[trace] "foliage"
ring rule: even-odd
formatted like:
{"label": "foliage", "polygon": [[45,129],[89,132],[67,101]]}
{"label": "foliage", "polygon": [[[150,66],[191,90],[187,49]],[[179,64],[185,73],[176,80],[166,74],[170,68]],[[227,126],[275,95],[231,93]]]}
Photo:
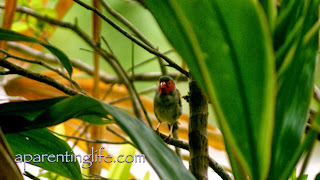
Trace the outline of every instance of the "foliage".
{"label": "foliage", "polygon": [[[311,130],[304,136],[312,96],[318,47],[318,32],[320,25],[317,13],[320,0],[290,1],[280,1],[278,7],[275,1],[228,0],[200,0],[186,2],[182,0],[145,0],[148,8],[154,16],[166,36],[187,64],[191,73],[206,93],[212,103],[222,131],[235,179],[245,179],[249,177],[256,180],[273,179],[306,179],[306,175],[296,177],[294,168],[304,152],[309,151],[317,133],[314,127],[320,127],[320,116],[316,117],[311,124]],[[181,160],[168,148],[154,131],[143,122],[114,106],[83,94],[69,97],[61,97],[35,101],[13,102],[0,105],[0,124],[10,147],[15,154],[62,154],[73,151],[65,141],[55,136],[45,128],[76,118],[91,124],[100,125],[115,123],[128,135],[136,148],[144,155],[161,179],[195,179],[184,166]],[[52,45],[31,37],[8,30],[0,29],[0,40],[23,41],[40,44],[45,47],[58,58],[71,77],[73,70],[72,63],[64,52]],[[42,168],[71,179],[82,179],[79,163],[48,163],[33,163]],[[110,53],[84,38],[93,49],[108,61],[119,63],[112,66],[119,76],[125,73],[111,48]],[[108,178],[128,178],[131,164],[113,164]],[[123,77],[128,79],[127,90],[134,89],[132,81],[126,73]],[[71,30],[86,38],[76,24]],[[40,6],[40,0],[35,0],[33,5]],[[149,173],[144,177],[149,180]],[[134,90],[129,94],[133,97]]]}
{"label": "foliage", "polygon": [[161,1],[147,0],[148,5],[169,40],[186,62],[194,75],[214,104],[225,139],[228,152],[236,179],[242,179],[248,175],[253,179],[287,179],[295,166],[286,166],[289,161],[297,162],[300,156],[292,157],[301,145],[313,87],[317,51],[318,47],[317,38],[318,25],[317,12],[319,1],[283,1],[278,9],[275,3],[262,3],[263,9],[260,3],[249,1],[224,1],[220,0],[210,1],[193,1],[189,3],[178,0]]}
{"label": "foliage", "polygon": [[[37,129],[43,127],[55,125],[57,121],[60,123],[71,118],[81,118],[85,114],[99,117],[103,114],[110,114],[123,130],[129,135],[136,146],[146,157],[158,173],[159,176],[164,179],[193,179],[192,175],[186,169],[182,163],[174,153],[164,145],[162,141],[155,132],[139,120],[106,103],[99,101],[89,97],[79,95],[68,98],[62,98],[38,101],[31,101],[12,103],[0,105],[1,112],[9,112],[1,118],[1,127],[5,125],[5,129],[12,129],[16,128],[19,131],[24,131],[30,129],[36,129],[20,133],[7,134],[6,136],[15,154],[59,154],[71,151],[68,146],[57,145],[56,143],[47,143],[50,142],[64,142],[44,129]],[[77,164],[69,164],[72,168],[56,164],[56,167],[50,166],[46,163],[38,163],[37,166],[50,170],[66,177],[73,178],[80,177],[67,173],[73,173],[80,175],[80,170]],[[14,112],[20,112],[22,107],[36,107],[41,106],[40,111],[31,111],[28,108],[26,111],[14,116]],[[96,118],[84,118],[91,123],[97,123]],[[97,124],[108,123],[101,119]],[[29,144],[28,148],[20,148],[25,144]],[[69,172],[68,169],[76,169],[73,171]],[[38,144],[43,144],[40,149]],[[65,112],[66,109],[71,111]],[[16,120],[19,120],[18,125]],[[57,153],[56,148],[59,150]],[[147,139],[143,137],[148,137]],[[29,142],[34,142],[33,144]]]}

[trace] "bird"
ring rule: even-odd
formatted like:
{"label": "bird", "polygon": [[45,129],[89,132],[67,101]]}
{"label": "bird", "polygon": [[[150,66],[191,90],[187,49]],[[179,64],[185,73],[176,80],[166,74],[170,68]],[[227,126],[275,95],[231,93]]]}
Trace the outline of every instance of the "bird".
{"label": "bird", "polygon": [[175,84],[175,82],[172,77],[164,75],[159,78],[159,84],[157,89],[155,89],[154,104],[154,111],[155,115],[159,122],[159,123],[156,130],[159,134],[159,127],[161,123],[167,123],[169,126],[170,133],[168,137],[170,137],[171,136],[174,123],[177,122],[182,113],[182,109],[180,93],[178,89],[176,89]]}

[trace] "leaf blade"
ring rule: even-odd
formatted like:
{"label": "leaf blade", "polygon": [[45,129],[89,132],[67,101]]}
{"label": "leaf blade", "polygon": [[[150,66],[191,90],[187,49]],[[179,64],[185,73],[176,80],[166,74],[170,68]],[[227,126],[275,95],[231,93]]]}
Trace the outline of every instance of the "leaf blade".
{"label": "leaf blade", "polygon": [[207,93],[215,106],[226,142],[229,154],[234,153],[231,157],[232,167],[239,166],[254,179],[266,179],[270,162],[273,119],[272,115],[274,110],[274,92],[275,76],[273,67],[274,61],[270,30],[265,16],[261,7],[251,1],[224,1],[220,0],[212,1],[191,1],[187,3],[181,0],[175,1],[171,0],[163,1],[147,0],[148,7],[156,18],[166,36],[187,63],[192,73]]}
{"label": "leaf blade", "polygon": [[[65,163],[58,160],[58,162],[52,163],[47,158],[47,162],[43,155],[51,156],[48,154],[58,155],[60,154],[65,155],[67,151],[70,156],[72,153],[74,158],[75,157],[71,149],[66,142],[53,135],[46,129],[37,129],[35,130],[26,131],[19,133],[11,133],[5,134],[9,144],[13,151],[15,155],[17,161],[18,155],[24,156],[31,155],[33,158],[40,154],[41,159],[34,161],[36,158],[32,159],[30,163],[34,165],[42,168],[56,173],[71,179],[77,179],[82,180],[81,174],[80,167],[77,161],[72,163]],[[22,163],[24,161],[21,159]],[[28,160],[23,160],[26,162]],[[28,146],[25,145],[28,144]]]}
{"label": "leaf blade", "polygon": [[62,51],[51,45],[43,42],[35,38],[29,37],[10,30],[5,30],[7,29],[0,28],[0,40],[15,41],[22,41],[38,43],[45,47],[58,58],[66,69],[69,74],[70,78],[71,77],[73,69],[72,68],[71,62],[69,60],[66,54],[62,52]]}

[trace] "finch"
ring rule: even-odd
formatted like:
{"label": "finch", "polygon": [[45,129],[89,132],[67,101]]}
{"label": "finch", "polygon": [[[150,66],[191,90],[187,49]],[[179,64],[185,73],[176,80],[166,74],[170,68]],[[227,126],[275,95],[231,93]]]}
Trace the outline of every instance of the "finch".
{"label": "finch", "polygon": [[175,82],[172,77],[166,76],[161,76],[159,80],[159,85],[157,89],[155,90],[154,105],[154,111],[155,115],[159,121],[156,131],[159,132],[159,127],[161,123],[167,123],[170,127],[170,132],[169,137],[171,136],[173,127],[173,124],[178,120],[182,113],[181,99],[179,90],[175,88]]}

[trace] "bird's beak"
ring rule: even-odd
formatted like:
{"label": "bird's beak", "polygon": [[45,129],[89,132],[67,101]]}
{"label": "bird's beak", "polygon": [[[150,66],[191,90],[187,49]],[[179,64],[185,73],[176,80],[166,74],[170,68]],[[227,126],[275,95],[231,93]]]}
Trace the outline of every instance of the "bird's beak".
{"label": "bird's beak", "polygon": [[160,82],[160,86],[161,90],[162,88],[166,88],[166,82]]}

